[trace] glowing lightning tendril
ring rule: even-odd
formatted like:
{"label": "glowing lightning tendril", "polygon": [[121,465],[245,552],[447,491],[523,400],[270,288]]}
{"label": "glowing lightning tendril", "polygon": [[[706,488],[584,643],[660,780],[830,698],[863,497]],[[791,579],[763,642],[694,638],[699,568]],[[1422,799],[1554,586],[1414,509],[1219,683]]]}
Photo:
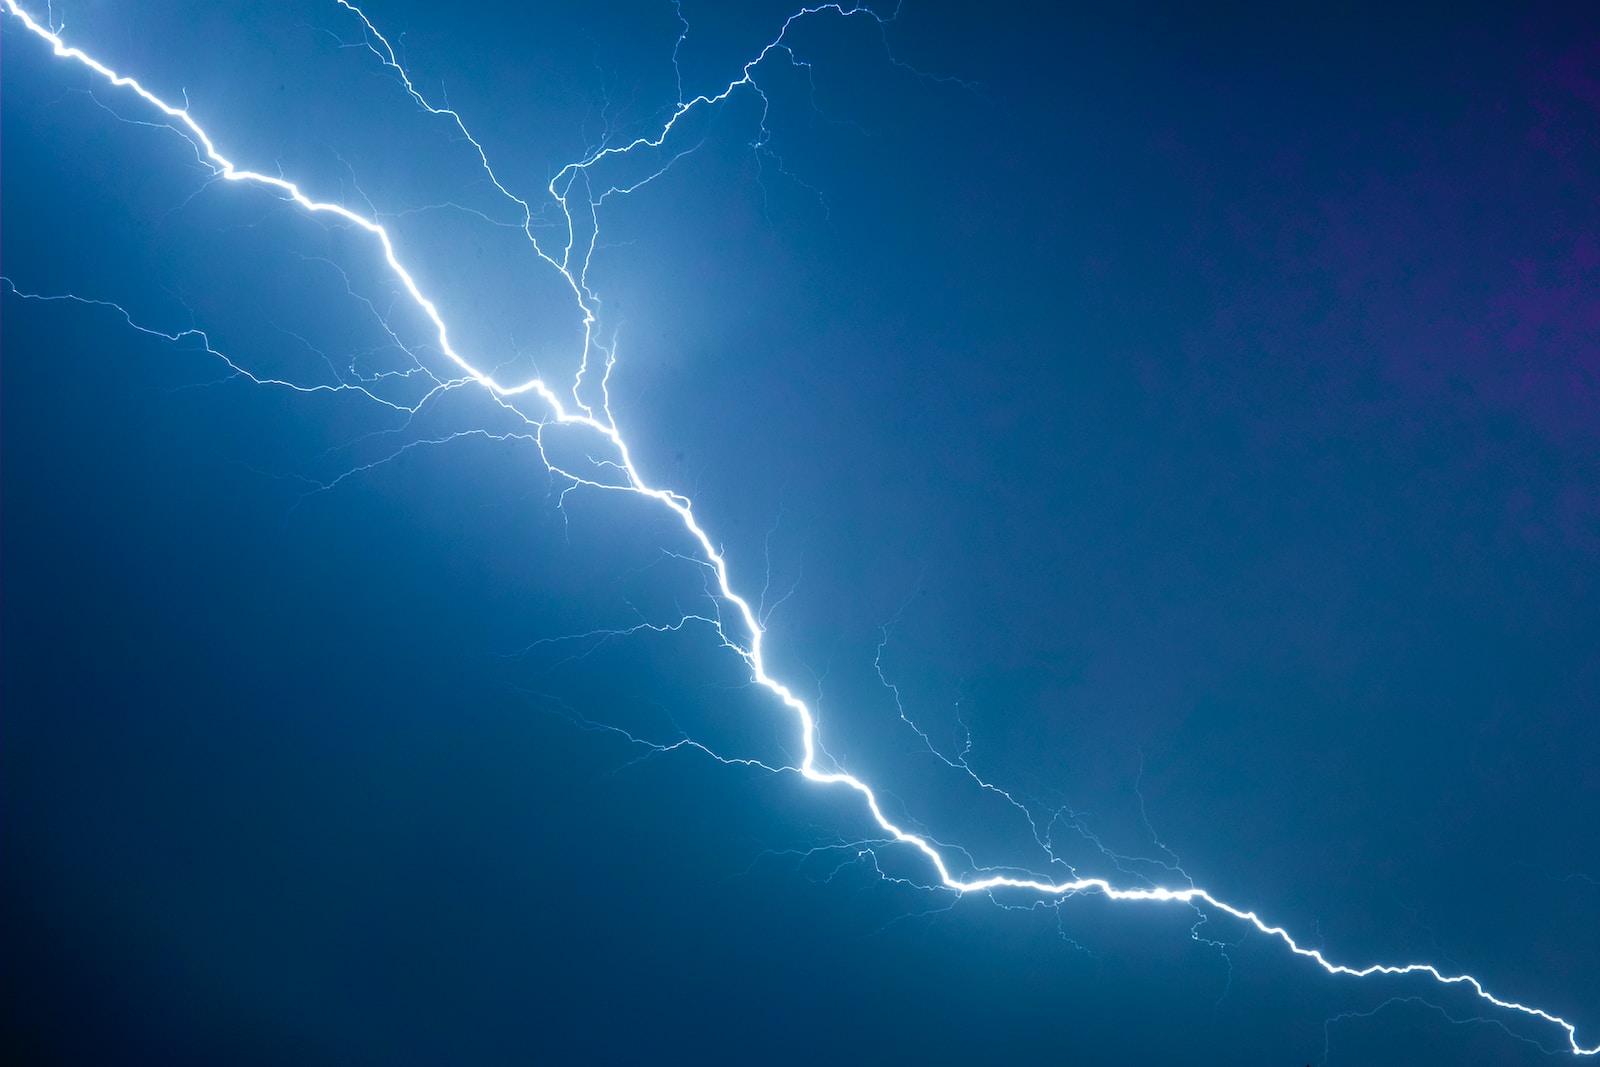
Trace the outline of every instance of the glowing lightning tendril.
{"label": "glowing lightning tendril", "polygon": [[[1245,922],[1336,976],[1425,975],[1442,985],[1467,987],[1488,1004],[1547,1022],[1563,1030],[1574,1055],[1600,1054],[1600,1045],[1581,1046],[1574,1024],[1543,1009],[1493,996],[1475,976],[1444,973],[1429,963],[1375,964],[1359,968],[1331,962],[1320,951],[1300,945],[1284,930],[1197,887],[1120,888],[1099,877],[1054,882],[1038,878],[998,875],[963,879],[952,874],[944,855],[931,839],[902,829],[886,816],[871,786],[847,772],[822,770],[817,764],[817,725],[808,705],[767,671],[763,648],[765,630],[749,601],[733,589],[726,560],[697,520],[688,497],[644,482],[610,413],[606,385],[614,359],[593,337],[598,301],[586,284],[587,269],[599,232],[593,214],[608,195],[629,193],[659,176],[671,162],[629,187],[612,186],[597,197],[586,187],[590,168],[602,160],[641,148],[662,149],[679,120],[692,111],[717,104],[747,86],[766,102],[753,71],[770,54],[781,51],[798,64],[784,39],[795,21],[824,11],[888,21],[868,8],[831,3],[802,8],[787,18],[779,32],[722,92],[679,101],[657,136],[598,150],[559,171],[547,189],[566,215],[567,243],[559,260],[542,249],[532,235],[532,209],[496,179],[481,145],[469,133],[456,111],[431,106],[413,86],[388,42],[359,8],[345,0],[335,0],[362,21],[370,49],[399,76],[408,94],[429,113],[450,118],[475,149],[494,186],[524,210],[523,228],[539,256],[557,270],[573,292],[584,319],[584,357],[574,381],[570,408],[540,377],[509,385],[479,370],[451,346],[442,316],[399,260],[386,228],[340,205],[313,200],[290,180],[239,168],[218,151],[211,137],[189,114],[154,95],[133,78],[114,71],[82,51],[66,44],[55,29],[39,23],[14,0],[4,0],[6,10],[62,57],[82,64],[115,86],[129,90],[170,119],[175,130],[189,139],[218,177],[270,188],[313,214],[332,215],[369,233],[379,244],[389,268],[436,329],[439,350],[501,403],[511,396],[534,392],[549,406],[551,423],[585,427],[607,439],[617,458],[599,465],[618,470],[626,484],[609,484],[568,472],[549,460],[537,431],[534,437],[549,468],[576,484],[650,497],[675,513],[700,549],[723,601],[732,606],[749,637],[746,645],[729,636],[721,621],[706,620],[748,666],[753,680],[794,712],[805,752],[797,771],[811,782],[845,787],[858,794],[879,826],[889,837],[922,853],[945,887],[962,894],[1009,887],[1057,898],[1094,891],[1113,901],[1200,902]],[[572,254],[578,238],[569,197],[581,181],[589,195],[582,206],[590,213],[588,243],[575,267]],[[582,399],[591,352],[605,355],[598,408]],[[547,422],[529,419],[541,431]]]}

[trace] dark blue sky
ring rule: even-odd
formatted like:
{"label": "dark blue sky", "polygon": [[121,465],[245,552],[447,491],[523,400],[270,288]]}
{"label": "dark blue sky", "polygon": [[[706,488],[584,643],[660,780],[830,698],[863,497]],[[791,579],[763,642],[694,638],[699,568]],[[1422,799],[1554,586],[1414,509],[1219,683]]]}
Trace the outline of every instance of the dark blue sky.
{"label": "dark blue sky", "polygon": [[[1275,6],[1054,11],[907,2],[897,19],[807,17],[747,90],[685,119],[665,149],[592,168],[597,185],[632,184],[688,148],[655,182],[606,201],[588,279],[616,355],[610,406],[646,478],[688,495],[743,591],[769,605],[769,668],[818,710],[823,744],[898,817],[972,865],[1202,887],[1348,964],[1428,962],[1575,1022],[1580,1043],[1600,1044],[1600,183],[1600,29],[1585,5],[1286,13]],[[551,477],[523,423],[474,386],[419,400],[448,366],[362,232],[310,219],[265,190],[218,181],[148,107],[59,58],[8,14],[0,27],[3,659],[0,753],[6,1059],[38,1063],[999,1062],[1337,1064],[1567,1062],[1566,1034],[1421,979],[1331,977],[1238,923],[1173,905],[936,892],[914,853],[885,845],[851,794],[665,746],[689,737],[731,758],[796,761],[795,723],[706,628],[557,642],[714,610],[670,511]],[[67,39],[192,110],[226,156],[383,222],[464,354],[502,379],[570,380],[582,345],[578,309],[447,120],[425,114],[365,47],[357,18],[334,3],[58,5]],[[553,256],[565,242],[545,184],[586,152],[659,130],[678,95],[720,91],[784,22],[783,5],[682,3],[686,37],[670,4],[368,6],[425,96],[458,109]],[[903,719],[1030,810],[1055,864],[1016,808],[932,754]],[[549,434],[552,459],[599,455],[592,437]]]}

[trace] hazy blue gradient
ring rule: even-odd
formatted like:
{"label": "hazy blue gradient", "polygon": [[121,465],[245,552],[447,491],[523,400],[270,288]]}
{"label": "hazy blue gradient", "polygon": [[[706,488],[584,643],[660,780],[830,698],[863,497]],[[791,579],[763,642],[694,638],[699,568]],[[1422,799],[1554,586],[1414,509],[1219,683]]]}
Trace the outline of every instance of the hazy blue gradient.
{"label": "hazy blue gradient", "polygon": [[[824,744],[894,815],[985,865],[1195,883],[1354,965],[1418,960],[1475,976],[1600,1040],[1600,29],[1588,7],[1134,12],[908,2],[888,26],[820,14],[745,92],[680,131],[691,149],[650,185],[607,203],[590,279],[618,358],[611,407],[647,476],[689,496],[745,591],[767,591],[770,666],[818,709]],[[139,325],[190,330],[255,376],[316,386],[410,367],[382,320],[442,373],[366,235],[306,218],[264,191],[213,181],[192,148],[136,102],[68,66],[0,17],[0,826],[4,843],[5,1058],[18,1063],[1043,1062],[1185,1064],[1547,1064],[1568,1061],[1564,1036],[1425,981],[1332,978],[1244,928],[1179,908],[1017,894],[954,897],[905,849],[871,847],[875,829],[850,795],[668,746],[685,736],[730,757],[792,764],[794,723],[703,626],[621,640],[552,641],[708,610],[672,515],[643,501],[572,491],[481,389],[454,390],[411,415],[349,393],[262,387],[233,372],[195,340],[153,337],[107,306],[22,299],[17,291],[121,304]],[[67,37],[158,92],[189,103],[229,157],[377,214],[451,326],[452,340],[506,379],[576,370],[581,323],[447,121],[421,113],[335,3],[89,3],[54,8]],[[764,2],[366,7],[420,90],[458,109],[511,189],[535,202],[559,168],[603,144],[653,131],[684,96],[724,88],[793,9]],[[1028,804],[1060,864],[1006,801],[929,753],[901,710],[949,757]],[[418,378],[382,377],[381,394],[414,405]]]}

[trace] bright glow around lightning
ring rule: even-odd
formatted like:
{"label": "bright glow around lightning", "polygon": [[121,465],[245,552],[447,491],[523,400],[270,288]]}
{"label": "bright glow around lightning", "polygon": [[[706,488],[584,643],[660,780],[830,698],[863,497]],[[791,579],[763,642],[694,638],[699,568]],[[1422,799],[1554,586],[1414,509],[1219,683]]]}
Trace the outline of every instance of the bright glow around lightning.
{"label": "bright glow around lightning", "polygon": [[[1097,876],[1062,881],[1006,874],[964,878],[953,873],[948,856],[959,851],[901,827],[886,815],[871,785],[849,773],[820,765],[817,722],[809,705],[768,671],[764,626],[749,598],[736,590],[726,559],[698,519],[687,496],[646,483],[610,410],[607,383],[615,363],[612,353],[594,338],[599,302],[587,283],[588,267],[599,237],[597,210],[607,198],[627,194],[662,175],[676,156],[631,185],[597,189],[590,183],[591,168],[607,158],[663,149],[681,119],[748,89],[766,103],[753,71],[773,53],[796,61],[785,40],[795,21],[827,12],[842,18],[886,19],[867,8],[833,3],[802,8],[787,18],[776,35],[720,93],[680,100],[654,136],[599,149],[559,170],[547,189],[564,214],[565,244],[558,252],[542,248],[533,235],[533,209],[501,184],[481,146],[455,111],[430,104],[409,80],[388,40],[359,8],[345,0],[335,0],[361,22],[368,48],[391,70],[419,107],[452,123],[474,148],[484,171],[497,190],[521,208],[523,230],[539,257],[556,271],[569,289],[583,325],[583,358],[565,399],[540,377],[507,383],[484,371],[452,345],[443,316],[399,258],[389,232],[374,219],[337,204],[315,200],[289,179],[241,168],[223,154],[212,137],[188,112],[66,42],[55,27],[40,22],[14,0],[3,0],[13,21],[49,45],[60,58],[83,66],[111,84],[139,97],[190,142],[217,177],[269,189],[311,214],[334,217],[367,233],[406,293],[432,324],[439,350],[461,371],[461,379],[439,383],[434,391],[470,382],[479,384],[506,409],[525,419],[548,467],[577,486],[645,496],[675,514],[700,551],[699,561],[714,578],[716,597],[733,619],[687,616],[677,626],[694,621],[712,628],[725,646],[742,658],[753,680],[792,713],[804,756],[792,769],[813,783],[853,791],[887,837],[919,853],[946,888],[964,894],[1009,887],[1053,899],[1094,892],[1112,901],[1205,905],[1243,921],[1334,976],[1419,975],[1445,986],[1465,988],[1492,1007],[1544,1021],[1564,1034],[1572,1053],[1587,1056],[1600,1053],[1600,1045],[1580,1042],[1576,1024],[1538,1007],[1493,995],[1475,975],[1447,972],[1422,961],[1351,966],[1333,961],[1251,910],[1225,902],[1199,886],[1120,886]],[[561,468],[545,451],[542,432],[549,425],[577,426],[598,435],[612,450],[609,458],[595,460],[596,467],[616,476],[608,482]],[[548,413],[532,419],[511,406],[509,398],[536,393]],[[162,337],[197,336],[235,371],[248,374],[212,348],[204,333]],[[255,381],[309,391],[313,388],[251,376]],[[973,774],[963,760],[944,762]],[[704,745],[687,740],[661,749]],[[978,778],[983,787],[1008,795]]]}

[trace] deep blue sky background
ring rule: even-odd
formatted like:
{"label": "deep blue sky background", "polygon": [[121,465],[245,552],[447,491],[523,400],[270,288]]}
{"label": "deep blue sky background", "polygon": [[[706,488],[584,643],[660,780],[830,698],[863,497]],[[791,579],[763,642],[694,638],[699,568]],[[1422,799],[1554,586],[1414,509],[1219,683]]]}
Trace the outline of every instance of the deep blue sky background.
{"label": "deep blue sky background", "polygon": [[[818,707],[828,748],[920,825],[989,864],[1046,864],[1013,811],[922,751],[873,668],[876,653],[910,716],[950,755],[970,728],[972,767],[1041,810],[1066,806],[1056,851],[1088,874],[1113,870],[1091,843],[1168,863],[1349,963],[1425,959],[1577,1021],[1581,1041],[1600,1042],[1600,725],[1600,30],[1586,5],[1288,14],[1274,6],[1054,12],[910,2],[886,34],[899,68],[869,19],[814,18],[792,36],[812,75],[769,65],[768,152],[754,153],[760,103],[747,93],[683,132],[699,150],[608,212],[592,276],[619,348],[613,408],[646,473],[691,495],[746,590],[795,591],[771,617],[773,667]],[[793,729],[706,634],[524,649],[535,641],[701,606],[682,538],[659,512],[597,493],[558,494],[529,444],[474,436],[423,448],[308,493],[411,442],[513,425],[477,392],[462,390],[409,421],[350,394],[302,394],[245,383],[195,346],[138,335],[110,309],[27,301],[3,294],[3,710],[0,732],[6,1059],[24,1063],[745,1061],[1547,1064],[1563,1036],[1481,1007],[1423,982],[1335,980],[1228,922],[1189,936],[1194,914],[1173,907],[950,897],[884,881],[848,847],[869,829],[849,798],[684,751],[647,760],[615,734],[577,729],[561,708],[668,743],[684,730],[731,755],[783,761]],[[117,301],[152,329],[202,328],[240,366],[309,384],[401,366],[362,298],[389,303],[368,241],[306,220],[262,192],[217,184],[149,113],[59,61],[8,17],[3,28],[3,272],[21,291]],[[492,367],[569,374],[577,321],[444,124],[417,112],[335,4],[143,5],[64,5],[69,38],[193,108],[232,159],[382,211],[464,351]],[[649,130],[675,98],[671,5],[371,5],[423,91],[460,109],[509,186],[530,197],[588,146]],[[685,2],[684,91],[722,86],[783,20],[783,6]],[[879,850],[884,872],[928,880],[902,853]],[[1130,859],[1121,881],[1178,876]]]}

